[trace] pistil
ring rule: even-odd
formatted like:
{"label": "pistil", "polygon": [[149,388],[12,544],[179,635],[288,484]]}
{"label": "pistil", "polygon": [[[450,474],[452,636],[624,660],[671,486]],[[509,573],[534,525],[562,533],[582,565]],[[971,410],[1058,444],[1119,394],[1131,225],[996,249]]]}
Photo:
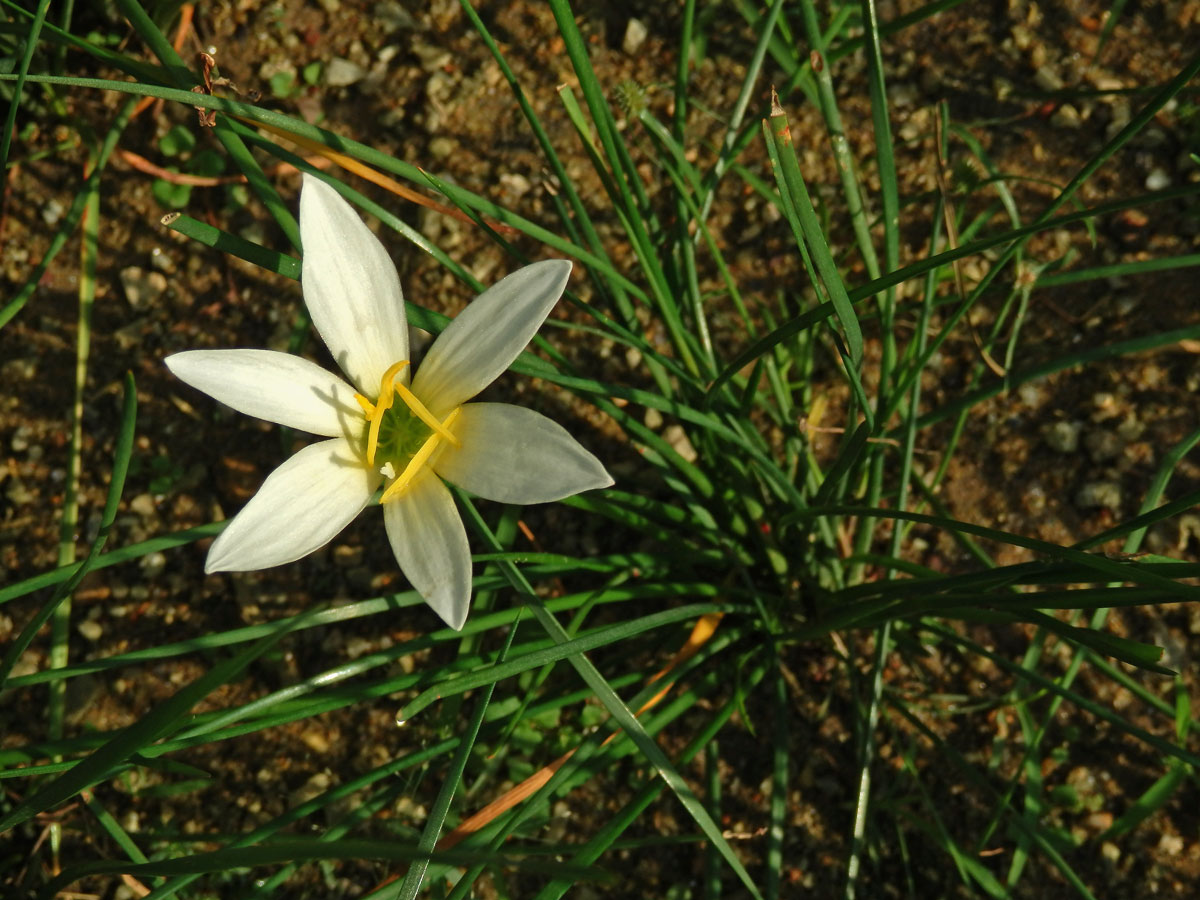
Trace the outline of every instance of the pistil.
{"label": "pistil", "polygon": [[460,415],[461,408],[455,408],[447,417],[444,422],[437,423],[437,427],[411,459],[401,474],[389,485],[381,496],[380,503],[385,503],[403,493],[422,467],[431,457],[444,437],[457,447],[462,445],[449,429]]}
{"label": "pistil", "polygon": [[459,441],[420,401],[407,386],[395,380],[401,371],[409,364],[409,360],[400,360],[388,368],[382,377],[378,399],[373,405],[366,397],[356,393],[355,397],[370,424],[368,435],[367,450],[368,465],[374,465],[378,442],[379,431],[384,416],[393,403],[394,394],[398,394],[412,412],[433,431],[456,447],[462,446]]}

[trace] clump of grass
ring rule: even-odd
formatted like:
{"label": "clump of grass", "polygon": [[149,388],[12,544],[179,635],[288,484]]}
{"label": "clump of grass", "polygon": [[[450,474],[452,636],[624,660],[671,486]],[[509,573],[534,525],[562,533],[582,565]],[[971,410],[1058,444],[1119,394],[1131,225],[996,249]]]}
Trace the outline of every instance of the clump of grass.
{"label": "clump of grass", "polygon": [[[1080,791],[1047,790],[1043,769],[1059,709],[1077,708],[1163,764],[1153,784],[1125,803],[1096,842],[1119,839],[1167,804],[1200,762],[1187,746],[1194,720],[1182,680],[1168,702],[1129,668],[1169,679],[1159,648],[1104,630],[1108,610],[1196,600],[1195,564],[1139,552],[1148,529],[1194,506],[1195,491],[1164,503],[1172,477],[1200,430],[1165,452],[1134,517],[1068,546],[951,517],[938,494],[974,410],[1042,377],[1197,337],[1196,326],[1093,346],[1022,367],[1022,334],[1034,292],[1056,284],[1181,267],[1195,260],[1165,257],[1093,268],[1034,261],[1029,242],[1078,222],[1093,232],[1100,216],[1197,194],[1196,185],[1083,207],[1080,191],[1186,89],[1200,58],[1142,96],[1131,118],[1031,216],[974,132],[941,107],[931,134],[936,191],[905,197],[888,97],[886,43],[956,4],[934,4],[885,24],[870,5],[756,9],[737,3],[753,39],[736,101],[714,146],[695,146],[693,69],[720,14],[683,3],[675,77],[668,87],[603,83],[567,0],[549,3],[576,80],[557,92],[577,143],[554,145],[486,22],[465,2],[463,10],[510,88],[554,181],[552,222],[536,222],[379,149],[223,91],[181,59],[162,28],[135,0],[118,1],[151,63],[98,32],[85,36],[13,5],[2,48],[17,70],[0,78],[12,101],[1,157],[28,98],[118,92],[131,96],[105,136],[88,135],[89,171],[29,280],[0,307],[0,328],[23,315],[48,264],[78,229],[84,238],[70,464],[58,568],[0,589],[21,625],[0,666],[8,697],[50,690],[44,733],[0,751],[6,785],[0,829],[32,843],[37,824],[72,802],[83,803],[36,851],[45,868],[7,859],[1,878],[48,894],[121,873],[160,897],[287,895],[314,864],[326,879],[364,860],[389,866],[368,897],[467,896],[486,878],[497,894],[557,898],[584,879],[620,879],[617,851],[656,852],[648,812],[671,794],[705,863],[698,885],[642,885],[647,896],[717,896],[731,884],[755,897],[788,896],[802,835],[789,805],[803,779],[802,681],[795,661],[815,649],[833,662],[851,733],[841,765],[854,787],[850,807],[833,810],[842,854],[821,895],[864,893],[881,858],[898,859],[912,897],[924,894],[914,856],[939,858],[966,890],[999,897],[1026,890],[1047,867],[1082,898],[1104,892],[1071,856],[1080,841],[1062,828],[1055,808],[1089,809]],[[524,550],[515,514],[459,497],[478,555],[475,607],[464,631],[414,635],[352,659],[329,659],[246,702],[211,699],[317,629],[353,623],[376,629],[421,602],[411,590],[315,602],[304,612],[91,660],[71,660],[71,596],[86,574],[213,537],[220,521],[106,551],[137,435],[135,384],[126,379],[104,514],[81,562],[75,556],[80,467],[102,173],[134,110],[135,97],[201,110],[217,146],[201,174],[239,171],[292,248],[271,248],[182,212],[163,220],[174,231],[289,280],[300,276],[294,204],[263,171],[268,159],[315,173],[475,291],[483,288],[462,264],[353,186],[361,178],[466,218],[511,253],[571,257],[588,277],[560,339],[539,339],[512,370],[562,389],[604,415],[639,462],[614,489],[570,499],[572,514],[606,529],[605,552],[574,556]],[[111,788],[145,770],[174,779],[182,792],[221,777],[175,757],[189,750],[211,750],[383,698],[396,705],[406,733],[422,737],[367,771],[347,772],[248,831],[188,837],[124,825],[130,797]],[[199,659],[206,671],[118,731],[70,733],[62,700],[74,680],[187,658]],[[961,751],[943,720],[969,706],[890,684],[889,665],[917,668],[931,655],[1004,676],[980,703],[1006,722],[989,763]],[[795,278],[769,289],[729,259],[713,211],[729,184],[760,199]],[[874,147],[859,159],[849,145],[834,63],[851,56],[864,61]],[[788,112],[803,98],[818,109],[825,133],[803,142],[832,148],[837,190],[813,190]],[[754,842],[733,841],[721,818],[723,772],[767,787]],[[582,785],[612,793],[613,804],[564,838],[545,836],[552,803]],[[973,364],[952,395],[934,405],[923,392],[939,355],[953,339],[971,341]],[[638,361],[625,380],[577,365],[565,343],[608,342]],[[386,814],[422,778],[438,784],[419,830],[386,826]],[[1143,702],[1155,727],[1136,725],[1078,680],[1082,672]],[[947,535],[973,565],[932,567],[913,550],[920,535]],[[106,77],[56,75],[63,51],[90,54]],[[969,792],[980,828],[965,832],[944,800]],[[15,675],[13,667],[35,640],[47,643],[46,668]],[[760,768],[730,752],[736,734],[764,747]],[[439,333],[446,317],[410,302],[410,322]],[[103,856],[78,852],[71,830],[103,835]],[[586,160],[598,194],[571,177],[567,157]],[[987,634],[1021,635],[1018,654],[990,647]],[[904,255],[904,229],[920,229],[926,251]],[[767,62],[785,77],[763,102]],[[978,178],[951,178],[955,160],[969,159]],[[988,266],[972,282],[961,264],[984,256]],[[1000,565],[996,551],[1016,548],[1028,558]],[[303,349],[309,325],[298,321],[291,343]],[[647,425],[647,410],[675,431]],[[933,467],[917,454],[936,444]]]}

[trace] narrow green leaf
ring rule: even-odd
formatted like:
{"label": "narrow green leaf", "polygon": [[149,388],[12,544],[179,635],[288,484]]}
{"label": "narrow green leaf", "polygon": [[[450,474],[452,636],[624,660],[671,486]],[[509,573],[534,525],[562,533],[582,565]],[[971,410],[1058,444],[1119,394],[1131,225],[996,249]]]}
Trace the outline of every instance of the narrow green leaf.
{"label": "narrow green leaf", "polygon": [[18,71],[13,93],[0,137],[0,172],[6,171],[12,136],[15,132],[15,122],[29,68],[38,45],[39,36],[44,23],[49,6],[49,0],[40,0],[33,15],[33,19],[24,37],[25,45]]}
{"label": "narrow green leaf", "polygon": [[1121,837],[1131,831],[1156,812],[1163,808],[1181,785],[1188,779],[1189,767],[1178,762],[1173,765],[1136,799],[1122,815],[1104,832],[1095,838],[1096,843]]}
{"label": "narrow green leaf", "polygon": [[162,218],[161,223],[170,229],[211,247],[293,280],[300,280],[301,261],[297,258],[274,251],[181,213],[171,213]]}
{"label": "narrow green leaf", "polygon": [[[755,900],[762,900],[761,894],[717,825],[710,817],[699,799],[673,766],[662,750],[586,656],[577,654],[566,657],[616,721],[672,790],[702,831],[714,844]],[[536,594],[519,570],[509,564],[501,564],[512,585],[552,639],[560,645],[570,640],[569,635]],[[470,524],[495,551],[501,549],[490,530],[471,502],[467,501],[460,504]]]}
{"label": "narrow green leaf", "polygon": [[309,613],[294,618],[285,625],[275,627],[274,633],[230,659],[221,662],[128,727],[118,732],[104,744],[64,773],[21,801],[0,822],[0,833],[56,806],[106,777],[111,768],[150,746],[187,715],[193,706],[214,690],[232,680],[254,661],[302,623]]}
{"label": "narrow green leaf", "polygon": [[861,328],[842,279],[828,246],[799,167],[786,115],[775,97],[769,120],[764,121],[764,135],[776,147],[781,168],[776,173],[781,192],[785,191],[799,218],[803,236],[842,329],[846,341],[850,364],[856,368],[862,365],[863,342]]}
{"label": "narrow green leaf", "polygon": [[428,854],[395,841],[350,840],[326,841],[299,838],[277,844],[225,849],[139,864],[120,862],[93,862],[72,867],[48,883],[42,892],[47,896],[54,896],[74,882],[89,875],[126,873],[136,877],[168,876],[217,872],[294,862],[309,862],[323,860],[383,860],[399,862],[427,859],[464,865],[481,861],[496,862],[527,872],[569,876],[581,880],[604,880],[604,873],[597,869],[541,860],[459,850],[446,851]]}
{"label": "narrow green leaf", "polygon": [[691,604],[596,630],[578,638],[567,639],[548,648],[520,656],[508,662],[465,674],[430,688],[404,706],[403,717],[408,720],[436,701],[472,690],[541,666],[611,644],[662,626],[694,618],[723,610],[719,604]]}

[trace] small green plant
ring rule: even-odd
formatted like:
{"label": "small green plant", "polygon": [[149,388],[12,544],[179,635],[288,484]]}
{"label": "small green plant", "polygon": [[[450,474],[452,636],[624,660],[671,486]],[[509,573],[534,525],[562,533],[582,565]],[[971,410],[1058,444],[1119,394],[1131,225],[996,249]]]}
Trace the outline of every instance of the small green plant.
{"label": "small green plant", "polygon": [[[225,174],[225,158],[213,148],[204,148],[197,150],[197,139],[194,131],[182,125],[175,125],[159,140],[158,149],[164,157],[176,161],[165,168],[170,172],[212,178]],[[185,181],[174,181],[157,177],[152,184],[152,192],[156,200],[167,209],[181,209],[187,206],[191,198],[193,186]]]}

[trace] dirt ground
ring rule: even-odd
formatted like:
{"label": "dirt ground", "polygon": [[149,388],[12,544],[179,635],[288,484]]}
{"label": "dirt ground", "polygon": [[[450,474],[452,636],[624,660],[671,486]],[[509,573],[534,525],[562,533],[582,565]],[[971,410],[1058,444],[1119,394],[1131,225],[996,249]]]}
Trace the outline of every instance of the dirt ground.
{"label": "dirt ground", "polygon": [[[111,548],[233,515],[286,453],[276,428],[231,414],[170,378],[164,356],[193,347],[286,347],[301,297],[298,286],[188,241],[161,226],[163,189],[126,150],[154,164],[202,172],[212,140],[188,108],[151,106],[126,131],[103,182],[100,260],[86,412],[79,542],[90,541],[100,522],[124,371],[136,375],[140,408],[136,455]],[[393,153],[543,223],[553,223],[549,177],[501,75],[455,2],[246,1],[198,11],[184,56],[213,52],[222,75],[267,103]],[[1044,6],[1017,1],[967,5],[902,32],[885,45],[909,261],[925,252],[934,183],[932,107],[941,98],[1012,182],[1013,195],[1026,223],[1138,107],[1145,95],[1111,90],[1157,86],[1178,72],[1197,44],[1200,3],[1173,2],[1127,11],[1097,59],[1102,5],[1072,2]],[[1196,427],[1200,359],[1186,342],[1025,383],[974,408],[940,496],[951,516],[1061,543],[1077,541],[1134,514],[1163,454]],[[76,658],[97,657],[300,612],[315,598],[366,596],[403,584],[367,515],[321,553],[247,579],[203,576],[203,543],[90,575],[75,598]],[[71,239],[26,307],[0,334],[0,585],[55,566],[74,370],[80,242]],[[1043,769],[1048,789],[1067,784],[1081,800],[1048,813],[1066,836],[1064,854],[1097,896],[1191,898],[1200,868],[1194,783],[1188,781],[1166,808],[1118,843],[1093,841],[1162,770],[1160,758],[1078,710],[1058,715]],[[223,773],[219,786],[133,812],[185,831],[246,831],[334,773],[358,772],[396,752],[395,709],[383,702],[189,753],[187,763]],[[848,759],[854,703],[830,649],[801,647],[788,662],[804,690],[794,695],[795,784],[786,871],[793,897],[839,895],[856,783]],[[21,118],[5,189],[0,258],[3,297],[11,296],[28,276],[81,181],[82,151],[31,156],[72,134],[63,120],[104,132],[120,100],[74,90],[61,94],[65,118],[37,91]],[[1195,276],[1176,271],[1034,291],[1013,367],[1023,369],[1083,347],[1200,325]],[[490,2],[479,8],[593,209],[607,208],[554,90],[576,82],[546,6],[532,2]],[[919,665],[899,656],[888,677],[893,689],[928,697],[925,713],[946,741],[981,766],[998,734],[1016,726],[991,704],[1012,686],[1002,669],[937,652]],[[665,119],[677,52],[678,10],[637,2],[576,4],[597,72],[610,93],[627,78],[649,88],[649,102]],[[879,853],[867,863],[861,896],[905,896],[910,877],[926,896],[966,896],[948,858],[928,845],[901,846],[885,824],[914,806],[910,787],[891,787],[911,744],[921,767],[938,760],[905,724],[884,718],[881,741]],[[1192,198],[1098,219],[1095,239],[1080,225],[1040,236],[1027,251],[1030,267],[1072,254],[1072,266],[1197,253],[1200,217]],[[1197,181],[1200,120],[1191,92],[1168,109],[1080,192],[1085,205]],[[759,197],[727,177],[709,221],[748,296],[802,288],[794,242]],[[707,166],[753,48],[753,32],[729,4],[712,11],[706,57],[696,66],[689,143]],[[71,728],[116,729],[202,672],[204,659],[185,657],[171,664],[76,679]],[[761,859],[771,748],[737,727],[722,737],[723,756],[744,766],[724,772],[725,822],[750,860]],[[246,699],[340,654],[359,653],[434,627],[424,610],[384,635],[339,628],[323,632],[216,698],[219,705]],[[513,265],[477,230],[359,184],[488,283]],[[701,877],[701,854],[685,843],[668,852],[605,860],[622,877],[617,890],[582,887],[575,896],[662,896]],[[1196,611],[1175,607],[1113,615],[1115,633],[1168,645],[1194,702],[1200,699],[1191,647],[1200,628]],[[185,211],[271,247],[289,249],[263,208],[231,186],[192,188]],[[451,314],[470,294],[423,254],[387,233],[408,298]],[[818,112],[799,93],[784,98],[806,175],[819,197],[836,204],[835,173]],[[850,146],[875,186],[864,64],[855,54],[833,68]],[[924,386],[930,411],[955,399],[980,359],[966,332],[943,347]],[[930,770],[928,788],[950,832],[967,845],[987,821],[980,796],[944,783]],[[576,512],[557,507],[530,513],[533,533],[563,535],[559,550],[600,547],[606,539]],[[2,700],[0,750],[34,739],[44,697],[29,689]],[[1169,737],[1171,728],[1124,689],[1088,675],[1082,682],[1139,726]],[[1179,526],[1153,528],[1146,549],[1194,558],[1200,520],[1187,516]],[[967,210],[983,211],[995,193],[965,191],[986,172],[958,141],[950,164]],[[591,835],[602,794],[593,788],[565,804],[550,828]],[[637,458],[610,433],[580,429],[584,440],[636,485]],[[356,896],[388,874],[384,867],[345,864],[323,896]],[[1045,861],[1034,858],[1018,897],[1076,897]],[[632,834],[687,834],[692,830],[682,810],[663,800]],[[921,563],[950,570],[972,565],[959,546],[922,532]],[[0,645],[17,635],[40,597],[28,597],[0,608]],[[627,360],[599,346],[564,349],[604,363],[603,377],[628,383]],[[653,197],[659,188],[646,139],[631,124],[624,130]],[[409,805],[391,812],[415,828],[437,785],[415,784]],[[924,433],[920,457],[932,471],[951,429],[945,422]],[[971,635],[1012,659],[1020,658],[1026,633]],[[1178,467],[1168,498],[1200,487],[1194,454]],[[80,859],[110,852],[99,833],[72,832]],[[765,110],[770,85],[787,78],[769,58],[752,110]],[[831,205],[834,253],[848,251],[852,233]],[[649,29],[635,53],[622,46],[631,17]],[[764,149],[755,141],[741,162],[767,178]],[[294,204],[300,178],[281,169],[274,183]],[[35,642],[18,671],[43,669],[46,644]],[[1012,836],[996,836],[995,872],[1005,873]],[[973,323],[985,331],[1004,296],[999,291]],[[912,3],[880,3],[881,20],[908,12]],[[169,153],[179,127],[195,138],[194,146]],[[726,349],[745,343],[729,326],[715,336]],[[712,263],[702,259],[702,284],[719,285]],[[92,62],[70,54],[71,71],[96,71]],[[967,262],[967,280],[980,278],[986,259]],[[616,240],[616,223],[599,216],[603,237]],[[998,563],[1019,561],[1019,550],[999,548]],[[1167,697],[1172,684],[1135,675]],[[95,19],[95,27],[123,33],[114,20]],[[513,378],[501,390],[536,393]],[[326,352],[315,339],[306,348],[321,362]]]}

